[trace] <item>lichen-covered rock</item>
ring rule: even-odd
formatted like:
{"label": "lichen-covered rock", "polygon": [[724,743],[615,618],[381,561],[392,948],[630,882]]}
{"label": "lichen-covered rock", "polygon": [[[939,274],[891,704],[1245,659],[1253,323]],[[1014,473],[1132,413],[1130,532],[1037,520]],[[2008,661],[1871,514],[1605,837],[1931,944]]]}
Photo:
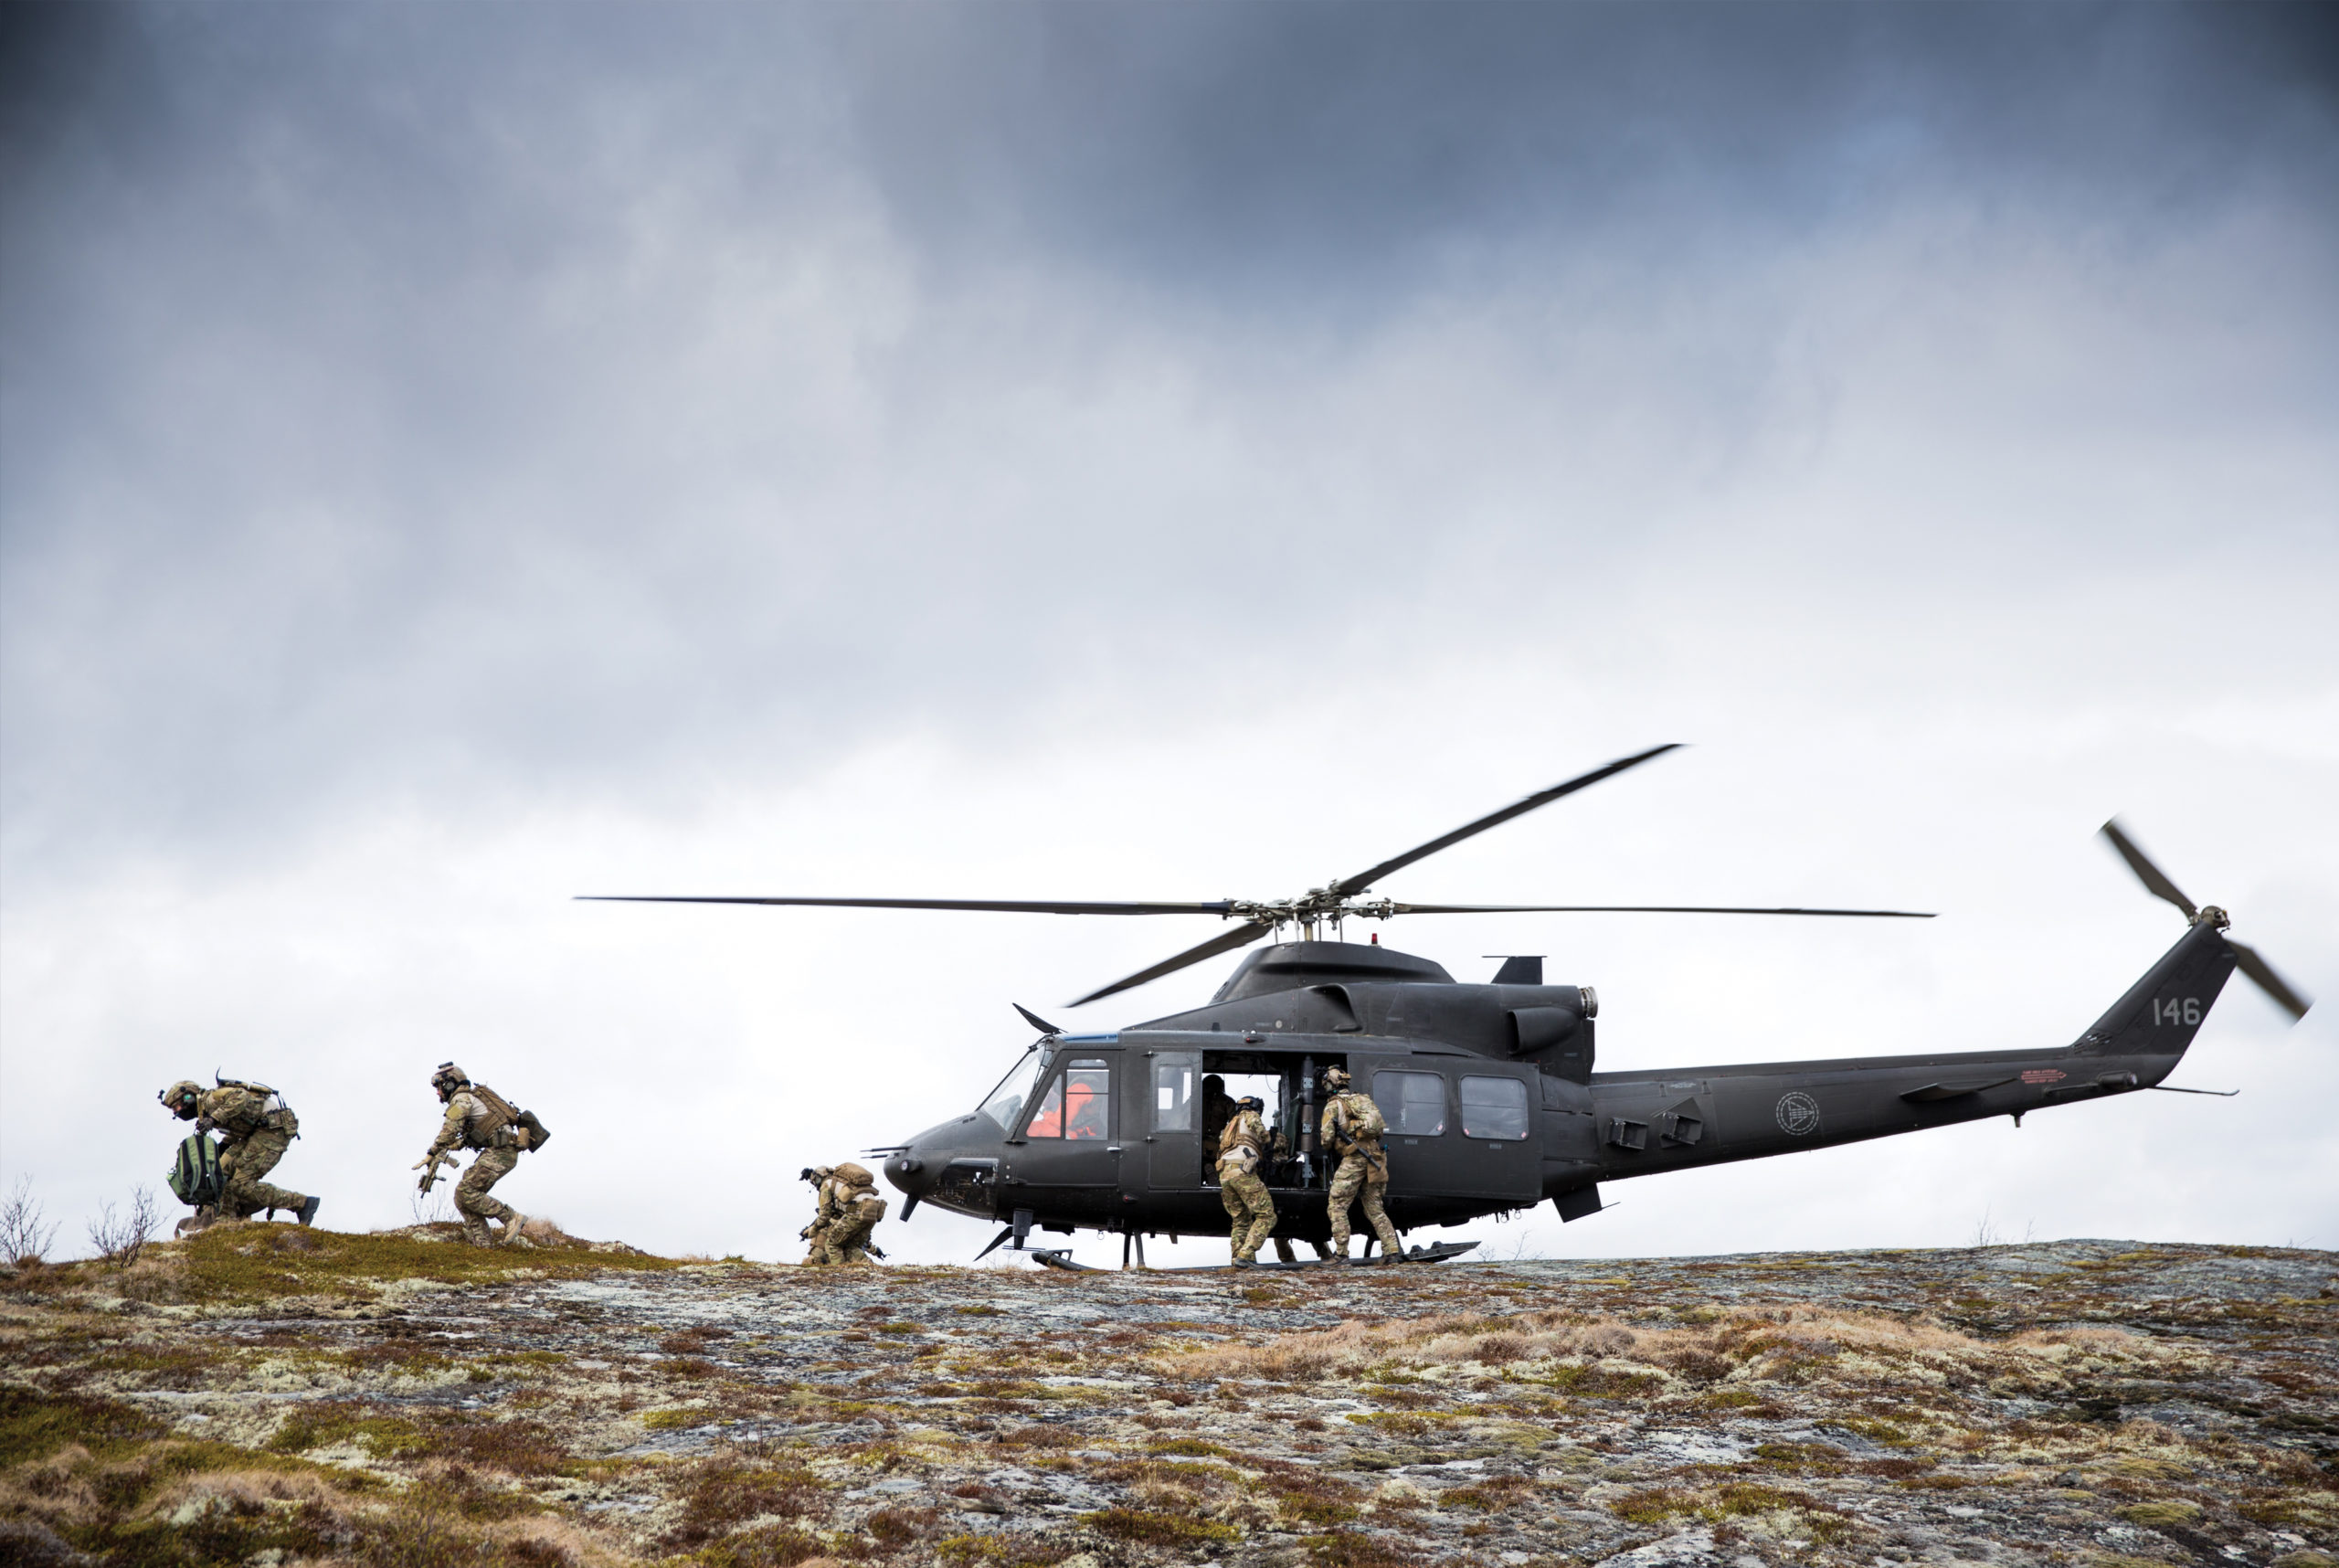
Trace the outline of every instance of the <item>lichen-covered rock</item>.
{"label": "lichen-covered rock", "polygon": [[58,1268],[0,1300],[0,1517],[25,1550],[132,1561],[452,1561],[517,1564],[693,1562],[717,1568],[843,1561],[1107,1568],[1200,1560],[1260,1565],[1593,1563],[1651,1568],[1970,1561],[2259,1564],[2332,1568],[2339,1531],[2339,1260],[2325,1253],[2071,1243],[1965,1251],[1445,1266],[1257,1276],[689,1265],[547,1236],[532,1254],[482,1255],[414,1239],[310,1237],[285,1248],[262,1226],[170,1247],[139,1281]]}

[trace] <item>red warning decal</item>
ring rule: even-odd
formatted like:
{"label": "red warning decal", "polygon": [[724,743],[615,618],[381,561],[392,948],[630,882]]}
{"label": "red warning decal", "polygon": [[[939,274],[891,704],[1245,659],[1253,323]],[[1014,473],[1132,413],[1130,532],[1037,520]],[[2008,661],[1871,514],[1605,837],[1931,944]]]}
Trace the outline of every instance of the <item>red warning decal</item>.
{"label": "red warning decal", "polygon": [[2059,1069],[2048,1068],[2025,1070],[2020,1075],[2023,1083],[2032,1085],[2052,1084],[2063,1080],[2067,1075]]}

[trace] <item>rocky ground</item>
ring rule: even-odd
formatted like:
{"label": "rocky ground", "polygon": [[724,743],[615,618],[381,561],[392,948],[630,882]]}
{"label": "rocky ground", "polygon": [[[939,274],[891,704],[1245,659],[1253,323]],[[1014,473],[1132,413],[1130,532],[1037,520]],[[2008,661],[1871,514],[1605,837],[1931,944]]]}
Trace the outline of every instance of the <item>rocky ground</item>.
{"label": "rocky ground", "polygon": [[0,1561],[147,1563],[589,1564],[666,1561],[727,1568],[837,1562],[967,1564],[1601,1563],[1636,1567],[1865,1562],[2278,1564],[2327,1568],[2339,1543],[2339,1256],[2325,1253],[2080,1242],[1968,1250],[1598,1263],[1476,1263],[1298,1273],[1053,1274],[1027,1267],[815,1269],[667,1260],[553,1237],[533,1249],[479,1253],[428,1231],[360,1237],[248,1224],[150,1251],[135,1266],[30,1268],[0,1282]]}

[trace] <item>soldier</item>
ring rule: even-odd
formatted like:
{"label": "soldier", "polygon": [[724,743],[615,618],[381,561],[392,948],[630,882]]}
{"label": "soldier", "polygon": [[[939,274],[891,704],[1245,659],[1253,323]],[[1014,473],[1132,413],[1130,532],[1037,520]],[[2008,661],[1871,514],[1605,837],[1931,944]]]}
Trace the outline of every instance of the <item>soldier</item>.
{"label": "soldier", "polygon": [[1204,1150],[1214,1148],[1222,1138],[1224,1127],[1234,1114],[1235,1103],[1227,1093],[1222,1077],[1215,1073],[1206,1075],[1202,1081],[1201,1097],[1201,1135]]}
{"label": "soldier", "polygon": [[819,1248],[821,1263],[831,1265],[867,1263],[871,1255],[884,1256],[870,1239],[874,1227],[886,1214],[888,1204],[874,1192],[874,1175],[857,1163],[847,1162],[835,1166],[822,1185],[821,1205],[823,1213],[833,1212],[835,1216],[821,1232]]}
{"label": "soldier", "polygon": [[1382,1194],[1389,1181],[1386,1156],[1381,1142],[1386,1123],[1372,1099],[1351,1087],[1347,1071],[1335,1066],[1326,1072],[1324,1081],[1329,1097],[1321,1118],[1320,1135],[1324,1148],[1341,1159],[1328,1189],[1332,1255],[1336,1261],[1346,1262],[1350,1234],[1349,1209],[1361,1189],[1363,1213],[1388,1259],[1402,1257],[1402,1245],[1382,1205]]}
{"label": "soldier", "polygon": [[218,1213],[243,1220],[261,1210],[293,1212],[302,1226],[312,1224],[322,1199],[275,1186],[262,1180],[282,1158],[298,1132],[297,1118],[274,1090],[265,1086],[222,1079],[209,1091],[194,1081],[181,1081],[162,1091],[157,1098],[181,1120],[195,1120],[199,1133],[218,1129],[228,1134],[218,1157],[225,1187]]}
{"label": "soldier", "polygon": [[1277,1217],[1267,1187],[1256,1171],[1270,1145],[1263,1119],[1264,1103],[1258,1097],[1245,1097],[1237,1104],[1222,1134],[1219,1146],[1218,1174],[1223,1205],[1230,1216],[1233,1267],[1255,1267],[1257,1250],[1273,1231]]}
{"label": "soldier", "polygon": [[[479,1151],[457,1185],[454,1197],[465,1238],[475,1245],[507,1245],[517,1238],[528,1217],[492,1196],[489,1191],[515,1167],[521,1153],[531,1147],[534,1137],[524,1116],[492,1090],[472,1083],[459,1066],[450,1062],[440,1064],[429,1082],[447,1108],[441,1128],[416,1169],[425,1171],[418,1190],[427,1194],[436,1186],[439,1165],[451,1160],[458,1146]],[[489,1232],[488,1221],[500,1220],[504,1227],[500,1238]]]}
{"label": "soldier", "polygon": [[799,1173],[799,1179],[815,1186],[816,1213],[814,1220],[799,1232],[799,1238],[808,1240],[809,1249],[804,1263],[810,1266],[824,1264],[825,1235],[837,1217],[830,1192],[829,1182],[834,1167],[804,1168]]}

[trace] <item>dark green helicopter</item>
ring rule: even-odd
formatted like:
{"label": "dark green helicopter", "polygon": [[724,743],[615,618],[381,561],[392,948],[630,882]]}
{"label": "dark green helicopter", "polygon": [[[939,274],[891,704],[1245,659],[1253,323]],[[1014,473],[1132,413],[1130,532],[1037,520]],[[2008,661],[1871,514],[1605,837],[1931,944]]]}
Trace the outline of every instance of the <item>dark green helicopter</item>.
{"label": "dark green helicopter", "polygon": [[[2224,910],[2193,905],[2112,821],[2101,830],[2149,890],[2185,911],[2189,929],[2069,1047],[1595,1073],[1596,995],[1590,986],[1544,984],[1540,957],[1508,957],[1487,984],[1459,983],[1439,964],[1378,945],[1337,940],[1345,921],[1432,914],[1632,912],[1930,919],[1901,910],[1637,906],[1461,906],[1363,897],[1381,879],[1432,854],[1675,748],[1668,744],[1607,764],[1293,900],[1177,903],[816,897],[640,897],[633,901],[1128,916],[1211,915],[1237,923],[1217,937],[1078,999],[1082,1006],[1292,928],[1298,938],[1246,956],[1206,1006],[1106,1033],[1067,1033],[1018,1007],[1042,1036],[975,1110],[884,1150],[885,1177],[906,1195],[904,1220],[922,1203],[1005,1224],[989,1248],[1042,1231],[1118,1233],[1142,1266],[1144,1236],[1224,1234],[1225,1215],[1212,1177],[1218,1133],[1240,1096],[1258,1095],[1283,1135],[1264,1173],[1276,1202],[1278,1244],[1327,1242],[1326,1161],[1316,1142],[1323,1073],[1339,1065],[1376,1101],[1387,1122],[1388,1213],[1400,1232],[1525,1210],[1547,1200],[1570,1222],[1602,1209],[1601,1182],[1808,1150],[2155,1088],[2174,1070],[2236,967],[2296,1018],[2310,1005],[2250,948],[2228,938]],[[1476,1243],[1410,1249],[1408,1259],[1451,1257]],[[1064,1251],[1032,1250],[1042,1263],[1074,1267]]]}

